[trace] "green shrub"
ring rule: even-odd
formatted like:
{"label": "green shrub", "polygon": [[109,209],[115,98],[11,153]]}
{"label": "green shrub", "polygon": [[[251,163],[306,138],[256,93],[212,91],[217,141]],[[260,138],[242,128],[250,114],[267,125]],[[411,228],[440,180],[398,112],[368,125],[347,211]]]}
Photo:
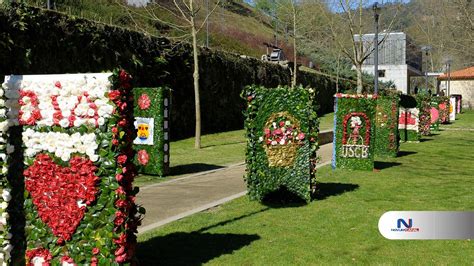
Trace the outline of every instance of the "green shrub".
{"label": "green shrub", "polygon": [[419,133],[423,136],[427,136],[431,134],[430,128],[431,124],[431,96],[427,94],[417,94],[416,97],[417,103],[417,107],[420,111],[419,118]]}
{"label": "green shrub", "polygon": [[[135,163],[138,167],[138,172],[144,174],[156,175],[163,176],[169,172],[169,126],[170,90],[167,88],[135,88],[134,93],[135,107],[134,105],[135,127],[139,128],[137,138],[134,143],[134,148],[137,152]],[[148,122],[147,119],[153,119],[153,133],[150,137],[151,126],[147,123],[141,126],[137,118],[146,118],[141,122]],[[148,141],[151,136],[152,144],[148,144]],[[139,137],[142,137],[146,141],[141,141]],[[147,134],[140,136],[140,133]],[[147,127],[142,129],[141,127]]]}
{"label": "green shrub", "polygon": [[376,100],[372,95],[355,95],[343,94],[337,93],[335,99],[335,130],[333,148],[333,160],[332,165],[334,169],[339,168],[343,169],[366,170],[372,170],[374,165],[375,118]]}
{"label": "green shrub", "polygon": [[[281,87],[270,89],[256,86],[246,87],[242,94],[243,98],[247,100],[245,127],[248,140],[246,154],[247,171],[245,177],[247,183],[249,196],[253,199],[261,200],[271,192],[284,188],[308,202],[311,200],[311,194],[315,184],[315,172],[317,144],[318,124],[313,90],[309,90],[301,88],[290,89],[286,87]],[[279,138],[283,133],[278,131],[288,132],[287,138]]]}

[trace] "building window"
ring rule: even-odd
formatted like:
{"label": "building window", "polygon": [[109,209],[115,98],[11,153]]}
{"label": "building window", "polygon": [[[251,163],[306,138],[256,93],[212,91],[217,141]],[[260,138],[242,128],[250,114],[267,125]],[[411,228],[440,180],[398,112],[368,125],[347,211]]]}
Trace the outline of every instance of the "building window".
{"label": "building window", "polygon": [[382,77],[381,78],[385,77],[385,70],[378,70],[378,77]]}

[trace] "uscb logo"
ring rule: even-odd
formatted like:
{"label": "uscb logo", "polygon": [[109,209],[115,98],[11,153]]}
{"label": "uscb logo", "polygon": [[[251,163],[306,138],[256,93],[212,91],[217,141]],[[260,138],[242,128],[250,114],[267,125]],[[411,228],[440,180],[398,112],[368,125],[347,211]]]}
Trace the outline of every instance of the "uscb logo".
{"label": "uscb logo", "polygon": [[149,125],[144,123],[141,123],[137,125],[138,130],[137,135],[140,140],[144,140],[148,139],[149,135]]}

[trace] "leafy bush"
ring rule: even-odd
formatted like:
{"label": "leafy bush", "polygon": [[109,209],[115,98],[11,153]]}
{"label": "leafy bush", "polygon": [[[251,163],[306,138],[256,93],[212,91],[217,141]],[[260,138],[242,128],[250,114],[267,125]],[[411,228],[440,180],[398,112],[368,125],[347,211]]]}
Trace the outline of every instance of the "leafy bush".
{"label": "leafy bush", "polygon": [[262,200],[265,196],[284,187],[289,191],[308,202],[311,200],[311,193],[315,185],[315,172],[317,144],[318,124],[314,94],[314,91],[301,88],[290,89],[286,87],[281,87],[270,89],[254,86],[246,88],[242,94],[247,103],[245,126],[247,137],[246,163],[247,167],[245,178],[248,187],[249,195],[252,199]]}

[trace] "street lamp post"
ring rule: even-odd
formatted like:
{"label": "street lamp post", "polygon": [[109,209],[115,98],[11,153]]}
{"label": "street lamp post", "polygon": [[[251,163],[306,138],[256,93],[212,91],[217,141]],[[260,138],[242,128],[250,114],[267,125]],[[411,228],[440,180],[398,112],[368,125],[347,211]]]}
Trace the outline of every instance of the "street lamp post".
{"label": "street lamp post", "polygon": [[378,44],[379,16],[379,11],[380,9],[378,5],[378,2],[375,2],[372,7],[374,14],[375,26],[374,47],[374,53],[375,51],[374,58],[374,94],[377,95],[378,93],[378,76],[379,78],[378,71]]}
{"label": "street lamp post", "polygon": [[429,91],[428,86],[428,56],[430,49],[431,51],[431,46],[422,46],[421,49],[424,53],[426,57],[425,62],[426,62],[425,67],[425,84],[427,92]]}

